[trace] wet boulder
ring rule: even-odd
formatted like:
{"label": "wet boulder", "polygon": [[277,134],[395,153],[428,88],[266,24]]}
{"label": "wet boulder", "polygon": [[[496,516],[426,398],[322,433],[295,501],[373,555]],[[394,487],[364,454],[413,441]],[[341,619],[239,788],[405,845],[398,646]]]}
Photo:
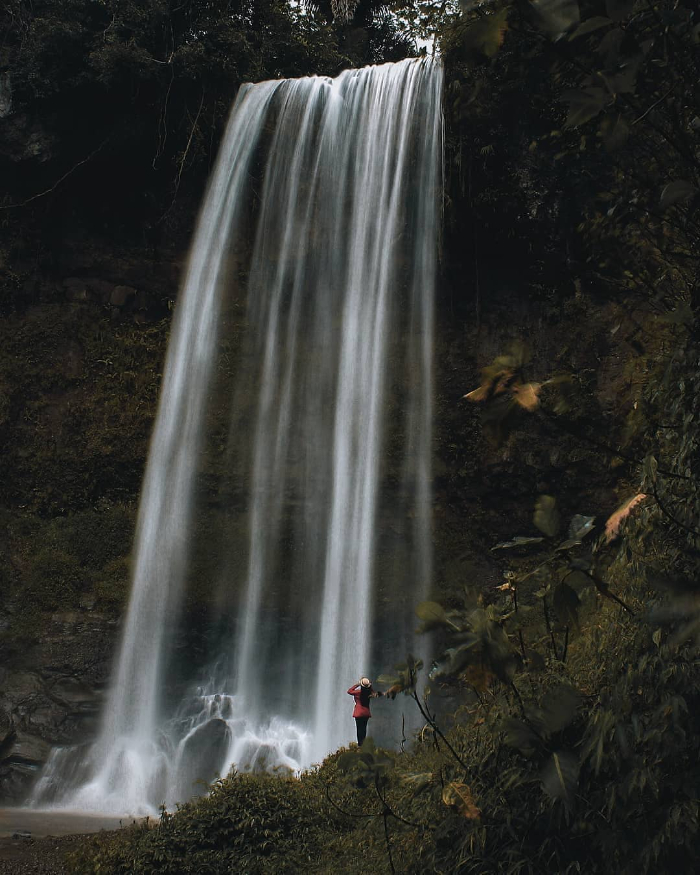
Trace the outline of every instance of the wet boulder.
{"label": "wet boulder", "polygon": [[222,719],[214,718],[201,725],[184,741],[180,752],[181,762],[178,779],[181,798],[188,798],[194,795],[203,795],[211,783],[220,777],[224,777],[222,770],[225,765],[225,757],[230,744],[231,734],[227,723]]}

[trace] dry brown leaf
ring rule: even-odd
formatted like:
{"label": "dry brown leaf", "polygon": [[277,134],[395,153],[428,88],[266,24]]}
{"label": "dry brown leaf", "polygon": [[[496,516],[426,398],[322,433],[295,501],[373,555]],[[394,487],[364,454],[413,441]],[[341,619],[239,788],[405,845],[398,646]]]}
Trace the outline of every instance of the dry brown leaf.
{"label": "dry brown leaf", "polygon": [[514,378],[514,372],[510,369],[496,368],[492,365],[484,369],[482,373],[482,385],[476,389],[463,396],[463,398],[472,402],[477,403],[488,400],[494,396],[502,394],[510,388]]}
{"label": "dry brown leaf", "polygon": [[646,494],[640,493],[629,499],[612,514],[608,519],[605,526],[605,538],[608,543],[619,534],[619,529],[622,521],[626,519],[634,508],[648,496]]}
{"label": "dry brown leaf", "polygon": [[493,395],[497,395],[501,394],[510,388],[514,379],[514,375],[512,371],[504,371],[496,382],[493,391]]}
{"label": "dry brown leaf", "polygon": [[515,385],[512,390],[516,401],[526,410],[531,411],[535,409],[539,403],[539,393],[541,386],[540,382]]}
{"label": "dry brown leaf", "polygon": [[452,782],[444,787],[442,795],[443,803],[448,806],[453,807],[463,816],[467,819],[472,820],[476,820],[480,818],[480,811],[477,807],[470,788],[465,784],[456,782]]}
{"label": "dry brown leaf", "polygon": [[482,693],[486,691],[492,683],[495,676],[483,666],[479,665],[469,665],[461,674],[462,679],[472,686],[477,692]]}
{"label": "dry brown leaf", "polygon": [[488,395],[489,387],[484,385],[483,385],[478,388],[474,390],[463,396],[463,399],[476,403],[486,400]]}

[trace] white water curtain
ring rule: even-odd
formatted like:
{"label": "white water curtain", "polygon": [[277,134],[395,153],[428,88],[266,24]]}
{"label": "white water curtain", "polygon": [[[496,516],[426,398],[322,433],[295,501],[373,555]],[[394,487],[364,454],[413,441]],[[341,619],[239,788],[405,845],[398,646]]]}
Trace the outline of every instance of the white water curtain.
{"label": "white water curtain", "polygon": [[[424,597],[430,576],[430,463],[433,309],[442,161],[441,68],[427,58],[344,72],[335,80],[317,77],[244,86],[238,95],[205,199],[177,307],[139,513],[131,598],[99,735],[87,754],[57,749],[35,790],[34,803],[131,815],[150,813],[202,791],[194,782],[226,774],[230,767],[303,769],[353,737],[348,684],[416,650],[411,609]],[[175,657],[189,623],[181,607],[192,573],[192,544],[209,536],[222,560],[210,587],[220,633],[201,662]],[[232,495],[242,504],[247,535],[243,549],[224,521],[235,518]],[[399,706],[375,719],[389,740],[399,720]],[[202,532],[203,507],[213,504],[218,495],[216,531]],[[231,380],[222,379],[222,350],[235,346]],[[215,450],[207,430],[220,423],[224,409],[227,423]]]}

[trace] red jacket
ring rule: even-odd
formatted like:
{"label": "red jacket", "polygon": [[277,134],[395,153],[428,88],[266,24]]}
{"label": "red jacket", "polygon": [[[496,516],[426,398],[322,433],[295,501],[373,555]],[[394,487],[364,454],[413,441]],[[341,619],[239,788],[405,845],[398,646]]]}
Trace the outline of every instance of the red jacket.
{"label": "red jacket", "polygon": [[365,706],[361,704],[360,695],[361,697],[361,685],[358,683],[347,690],[348,694],[353,696],[355,703],[354,711],[352,716],[355,718],[360,717],[365,717],[370,718],[371,716],[369,705]]}

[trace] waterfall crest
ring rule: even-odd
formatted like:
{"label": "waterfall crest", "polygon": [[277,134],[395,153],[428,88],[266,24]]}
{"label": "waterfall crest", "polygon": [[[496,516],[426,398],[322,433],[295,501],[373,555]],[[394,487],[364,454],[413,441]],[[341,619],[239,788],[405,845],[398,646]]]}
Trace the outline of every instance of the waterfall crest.
{"label": "waterfall crest", "polygon": [[[348,685],[414,652],[412,608],[425,594],[430,574],[430,471],[433,305],[442,156],[441,68],[427,58],[344,72],[334,80],[316,77],[243,86],[239,91],[202,209],[174,322],[139,512],[131,597],[98,738],[88,751],[56,749],[35,790],[33,804],[136,815],[186,800],[228,769],[305,768],[353,737]],[[206,643],[193,656],[187,642],[193,587],[207,588]],[[400,724],[400,704],[388,702],[376,710],[377,731],[389,740]],[[209,557],[203,584],[196,560]]]}

